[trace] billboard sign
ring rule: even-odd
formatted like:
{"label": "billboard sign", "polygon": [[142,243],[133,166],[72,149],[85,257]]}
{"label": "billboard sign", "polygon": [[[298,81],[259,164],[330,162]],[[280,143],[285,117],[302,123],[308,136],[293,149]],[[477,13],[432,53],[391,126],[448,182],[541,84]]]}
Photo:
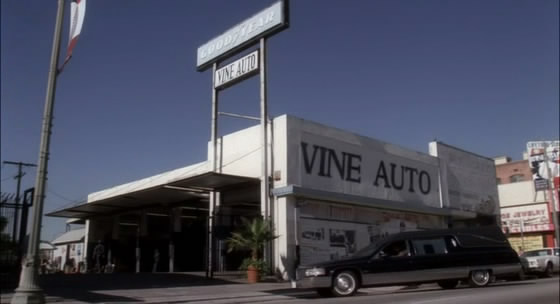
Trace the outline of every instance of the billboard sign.
{"label": "billboard sign", "polygon": [[442,181],[442,194],[444,205],[454,209],[474,212],[487,215],[497,215],[499,211],[498,191],[496,181],[496,170],[493,160],[437,141],[430,142],[430,154],[438,157],[441,163]]}
{"label": "billboard sign", "polygon": [[198,48],[197,53],[197,70],[202,71],[208,68],[213,63],[220,59],[226,58],[239,51],[250,46],[255,40],[275,33],[288,27],[288,1],[279,1],[249,18],[231,28],[222,34],[212,39]]}
{"label": "billboard sign", "polygon": [[250,77],[257,74],[259,70],[259,49],[221,68],[216,71],[214,81],[214,85],[216,89],[224,89],[232,85]]}
{"label": "billboard sign", "polygon": [[[336,260],[348,257],[357,251],[390,235],[405,231],[413,231],[423,229],[430,229],[441,228],[438,221],[437,217],[425,215],[376,210],[367,222],[358,222],[339,220],[327,219],[311,214],[303,214],[299,217],[298,224],[298,238],[300,246],[300,264],[310,264],[322,261]],[[356,212],[363,211],[356,208]]]}
{"label": "billboard sign", "polygon": [[530,232],[549,231],[553,230],[553,226],[549,219],[548,203],[542,203],[540,204],[522,206],[506,207],[501,208],[501,219],[503,227],[507,227],[510,233]]}
{"label": "billboard sign", "polygon": [[559,168],[559,151],[560,141],[533,141],[527,143],[527,148],[529,165],[531,169],[533,179],[536,191],[544,190],[548,189],[550,176],[549,175],[549,169],[552,177],[556,177],[560,175]]}

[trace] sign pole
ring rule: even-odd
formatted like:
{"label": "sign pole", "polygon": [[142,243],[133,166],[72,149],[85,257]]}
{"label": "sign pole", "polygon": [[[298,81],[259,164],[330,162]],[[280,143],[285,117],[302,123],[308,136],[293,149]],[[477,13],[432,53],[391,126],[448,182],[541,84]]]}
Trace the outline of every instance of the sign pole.
{"label": "sign pole", "polygon": [[47,87],[39,154],[38,169],[35,188],[33,219],[26,257],[22,263],[22,267],[19,284],[11,301],[12,304],[25,303],[45,303],[45,298],[41,289],[38,285],[39,247],[43,207],[45,195],[45,189],[49,156],[49,151],[52,122],[56,85],[58,61],[61,37],[62,22],[64,11],[64,0],[58,0],[58,7],[54,33]]}
{"label": "sign pole", "polygon": [[[266,66],[266,38],[260,38],[260,92],[261,124],[261,145],[262,149],[261,166],[262,170],[261,175],[261,213],[264,219],[268,220],[270,215],[269,194],[268,163],[268,136],[267,127],[268,123],[267,96],[267,84],[266,75],[267,71]],[[270,249],[269,243],[264,247],[264,257],[265,261],[271,264]]]}
{"label": "sign pole", "polygon": [[[211,134],[212,156],[212,172],[218,172],[218,159],[217,155],[218,147],[217,141],[218,127],[218,91],[215,86],[216,80],[216,73],[218,62],[214,62],[212,70],[212,119]],[[208,246],[207,277],[213,278],[214,267],[213,262],[214,254],[213,256],[214,242],[214,227],[216,202],[217,198],[216,191],[210,191],[209,208],[208,235]]]}
{"label": "sign pole", "polygon": [[[269,164],[267,95],[266,72],[265,68],[266,60],[266,38],[289,27],[289,0],[281,0],[268,7],[199,47],[197,51],[197,70],[201,72],[213,65],[212,86],[212,134],[211,145],[213,150],[211,158],[214,173],[222,170],[217,165],[217,122],[218,110],[217,91],[221,90],[250,77],[257,74],[259,68],[256,63],[260,62],[260,106],[261,110],[260,117],[261,137],[262,156],[261,163],[261,214],[265,220],[270,220],[271,215],[270,198]],[[216,206],[220,205],[220,192],[210,191],[210,200],[207,245],[208,250],[206,276],[212,276],[213,270],[213,227],[215,223]],[[219,62],[245,50],[255,44],[259,39],[261,48],[218,69]],[[271,262],[272,242],[265,246],[265,261]],[[256,57],[260,52],[260,58]]]}

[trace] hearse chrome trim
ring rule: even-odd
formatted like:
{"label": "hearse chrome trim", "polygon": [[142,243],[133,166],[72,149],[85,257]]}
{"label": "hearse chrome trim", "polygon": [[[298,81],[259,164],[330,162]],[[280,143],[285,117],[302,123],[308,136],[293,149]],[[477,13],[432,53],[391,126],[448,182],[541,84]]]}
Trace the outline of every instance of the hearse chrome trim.
{"label": "hearse chrome trim", "polygon": [[521,264],[510,264],[508,265],[485,265],[464,267],[442,268],[437,268],[422,270],[418,270],[395,272],[384,272],[367,274],[363,272],[362,277],[364,285],[393,284],[398,283],[432,281],[451,279],[466,279],[471,271],[483,269],[489,269],[493,275],[500,275],[515,274],[521,271]]}

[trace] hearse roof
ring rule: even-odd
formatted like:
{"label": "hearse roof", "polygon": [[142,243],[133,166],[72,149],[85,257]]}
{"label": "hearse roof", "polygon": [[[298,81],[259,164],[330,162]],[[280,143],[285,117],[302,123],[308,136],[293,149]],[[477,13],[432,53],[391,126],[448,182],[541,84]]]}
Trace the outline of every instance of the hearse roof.
{"label": "hearse roof", "polygon": [[395,240],[401,239],[428,238],[446,236],[454,236],[463,247],[488,247],[509,245],[507,239],[498,226],[484,226],[480,227],[459,228],[453,229],[431,230],[405,232],[392,235],[391,238]]}

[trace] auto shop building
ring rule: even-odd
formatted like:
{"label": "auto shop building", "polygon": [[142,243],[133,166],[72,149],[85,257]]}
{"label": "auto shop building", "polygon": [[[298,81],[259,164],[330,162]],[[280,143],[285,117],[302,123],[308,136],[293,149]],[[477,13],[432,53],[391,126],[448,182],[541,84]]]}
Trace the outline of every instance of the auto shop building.
{"label": "auto shop building", "polygon": [[[207,146],[209,160],[89,194],[86,203],[53,212],[48,215],[84,219],[86,224],[86,255],[90,261],[94,243],[102,241],[107,249],[107,258],[121,271],[151,271],[157,259],[156,271],[235,271],[245,256],[241,253],[227,253],[224,240],[240,225],[242,217],[266,216],[270,218],[278,235],[266,252],[275,271],[286,279],[292,277],[295,265],[344,257],[378,239],[400,231],[404,231],[500,223],[495,169],[493,160],[438,142],[429,142],[429,154],[422,153],[328,126],[287,115],[273,119],[269,129],[270,206],[262,210],[260,199],[261,154],[259,125],[219,137],[217,148],[218,170],[212,170],[212,145]],[[210,205],[209,195],[216,191],[215,207]]]}

